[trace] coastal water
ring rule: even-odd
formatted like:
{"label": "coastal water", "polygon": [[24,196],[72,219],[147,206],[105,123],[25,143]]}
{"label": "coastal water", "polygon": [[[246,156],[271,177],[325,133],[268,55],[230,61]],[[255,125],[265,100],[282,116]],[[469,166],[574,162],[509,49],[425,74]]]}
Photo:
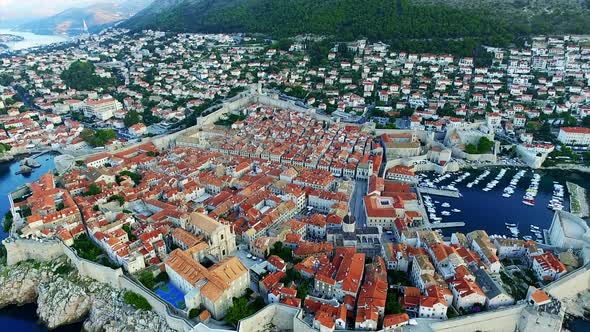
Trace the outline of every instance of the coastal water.
{"label": "coastal water", "polygon": [[590,322],[579,318],[576,318],[567,323],[567,329],[572,332],[585,332],[590,331]]}
{"label": "coastal water", "polygon": [[[531,183],[533,175],[533,170],[528,169],[524,176],[520,179],[513,195],[509,198],[503,197],[504,188],[508,186],[512,178],[520,169],[506,167],[507,172],[494,189],[488,192],[481,190],[500,173],[500,167],[489,168],[490,175],[469,189],[467,184],[483,173],[485,169],[466,170],[453,175],[449,178],[438,183],[437,186],[446,186],[465,172],[472,173],[465,180],[455,185],[464,197],[458,198],[450,198],[431,195],[432,202],[439,201],[435,205],[437,216],[441,217],[443,222],[466,222],[464,227],[443,230],[443,234],[448,235],[457,231],[465,233],[479,229],[485,229],[489,234],[510,235],[505,223],[517,224],[520,231],[520,237],[527,235],[535,237],[530,231],[530,225],[538,226],[542,229],[549,229],[555,212],[546,207],[552,198],[554,186],[554,181],[565,186],[567,181],[577,184],[590,190],[590,174],[576,171],[550,170],[535,170],[541,177],[537,195],[535,199],[535,206],[528,206],[522,203],[523,196]],[[564,210],[569,210],[569,194],[565,188],[564,203]],[[455,208],[462,211],[448,216],[442,216],[441,211],[450,211]],[[442,203],[448,203],[450,207],[442,207]],[[429,174],[429,178],[434,179],[437,175]]]}
{"label": "coastal water", "polygon": [[[25,332],[46,332],[50,331],[39,321],[36,312],[36,305],[32,304],[28,304],[23,306],[11,306],[0,310],[0,330],[4,331]],[[53,332],[78,332],[82,331],[82,323],[77,323],[51,330]]]}
{"label": "coastal water", "polygon": [[[54,155],[50,154],[45,154],[34,159],[40,163],[41,167],[33,169],[32,173],[28,175],[15,175],[21,164],[17,161],[0,163],[0,220],[4,217],[5,213],[9,211],[10,207],[8,197],[8,193],[29,182],[35,181],[43,174],[53,171],[54,167]],[[49,331],[44,325],[39,322],[36,313],[36,305],[30,304],[22,306],[10,306],[0,310],[0,331],[39,332],[44,332]],[[52,330],[54,332],[78,332],[82,330],[82,324],[78,323]],[[0,229],[0,239],[3,239],[8,235]]]}
{"label": "coastal water", "polygon": [[5,43],[9,48],[10,50],[15,51],[29,48],[33,47],[49,45],[50,44],[64,42],[70,40],[70,38],[66,36],[56,35],[39,35],[29,32],[16,31],[8,29],[0,29],[0,34],[7,34],[19,36],[24,38],[24,40],[15,42],[9,42]]}
{"label": "coastal water", "polygon": [[[0,163],[0,219],[2,219],[6,213],[10,210],[10,206],[8,198],[8,194],[24,184],[38,180],[41,175],[54,170],[54,155],[50,154],[45,154],[34,159],[40,164],[40,168],[34,168],[31,174],[25,175],[16,175],[20,168],[20,162],[18,161]],[[0,240],[4,239],[7,235],[2,231],[0,229]]]}

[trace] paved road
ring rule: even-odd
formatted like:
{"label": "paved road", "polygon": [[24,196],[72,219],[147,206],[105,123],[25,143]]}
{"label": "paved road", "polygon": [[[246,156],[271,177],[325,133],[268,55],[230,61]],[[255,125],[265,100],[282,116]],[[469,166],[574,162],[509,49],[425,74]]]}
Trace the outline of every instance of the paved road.
{"label": "paved road", "polygon": [[368,184],[366,180],[356,180],[355,186],[350,202],[350,209],[351,215],[355,217],[357,227],[367,227],[365,212],[364,214],[364,201],[363,199],[366,193]]}

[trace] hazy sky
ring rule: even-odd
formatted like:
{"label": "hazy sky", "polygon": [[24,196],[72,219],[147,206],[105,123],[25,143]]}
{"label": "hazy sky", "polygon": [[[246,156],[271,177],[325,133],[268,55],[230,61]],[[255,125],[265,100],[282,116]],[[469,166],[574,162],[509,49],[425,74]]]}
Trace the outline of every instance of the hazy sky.
{"label": "hazy sky", "polygon": [[99,2],[102,0],[0,0],[0,20],[7,20],[32,18],[52,15],[71,7],[83,7],[93,3]]}

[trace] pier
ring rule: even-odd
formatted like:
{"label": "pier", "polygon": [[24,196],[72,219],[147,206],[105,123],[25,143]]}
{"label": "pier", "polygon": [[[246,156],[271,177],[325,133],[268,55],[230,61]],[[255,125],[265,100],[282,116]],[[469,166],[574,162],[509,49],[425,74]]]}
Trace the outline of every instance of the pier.
{"label": "pier", "polygon": [[465,222],[441,222],[439,223],[430,223],[430,228],[434,229],[453,228],[459,227],[463,227],[465,226]]}
{"label": "pier", "polygon": [[567,188],[570,194],[570,209],[571,213],[579,217],[584,218],[588,217],[590,214],[588,203],[587,194],[586,190],[582,187],[568,181],[566,182]]}
{"label": "pier", "polygon": [[419,187],[418,190],[419,190],[421,194],[427,194],[431,195],[448,197],[455,198],[460,198],[461,196],[460,192],[459,191],[449,190],[438,189],[426,187]]}
{"label": "pier", "polygon": [[464,222],[443,222],[437,223],[427,222],[422,226],[416,227],[412,227],[412,230],[418,231],[419,230],[430,230],[437,229],[456,228],[463,227],[467,224]]}

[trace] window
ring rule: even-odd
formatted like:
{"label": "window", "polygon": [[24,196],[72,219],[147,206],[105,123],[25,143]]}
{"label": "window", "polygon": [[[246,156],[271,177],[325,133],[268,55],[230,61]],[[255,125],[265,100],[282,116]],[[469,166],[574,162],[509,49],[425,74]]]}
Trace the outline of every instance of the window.
{"label": "window", "polygon": [[224,235],[222,234],[221,233],[220,239],[223,240],[224,239]]}

